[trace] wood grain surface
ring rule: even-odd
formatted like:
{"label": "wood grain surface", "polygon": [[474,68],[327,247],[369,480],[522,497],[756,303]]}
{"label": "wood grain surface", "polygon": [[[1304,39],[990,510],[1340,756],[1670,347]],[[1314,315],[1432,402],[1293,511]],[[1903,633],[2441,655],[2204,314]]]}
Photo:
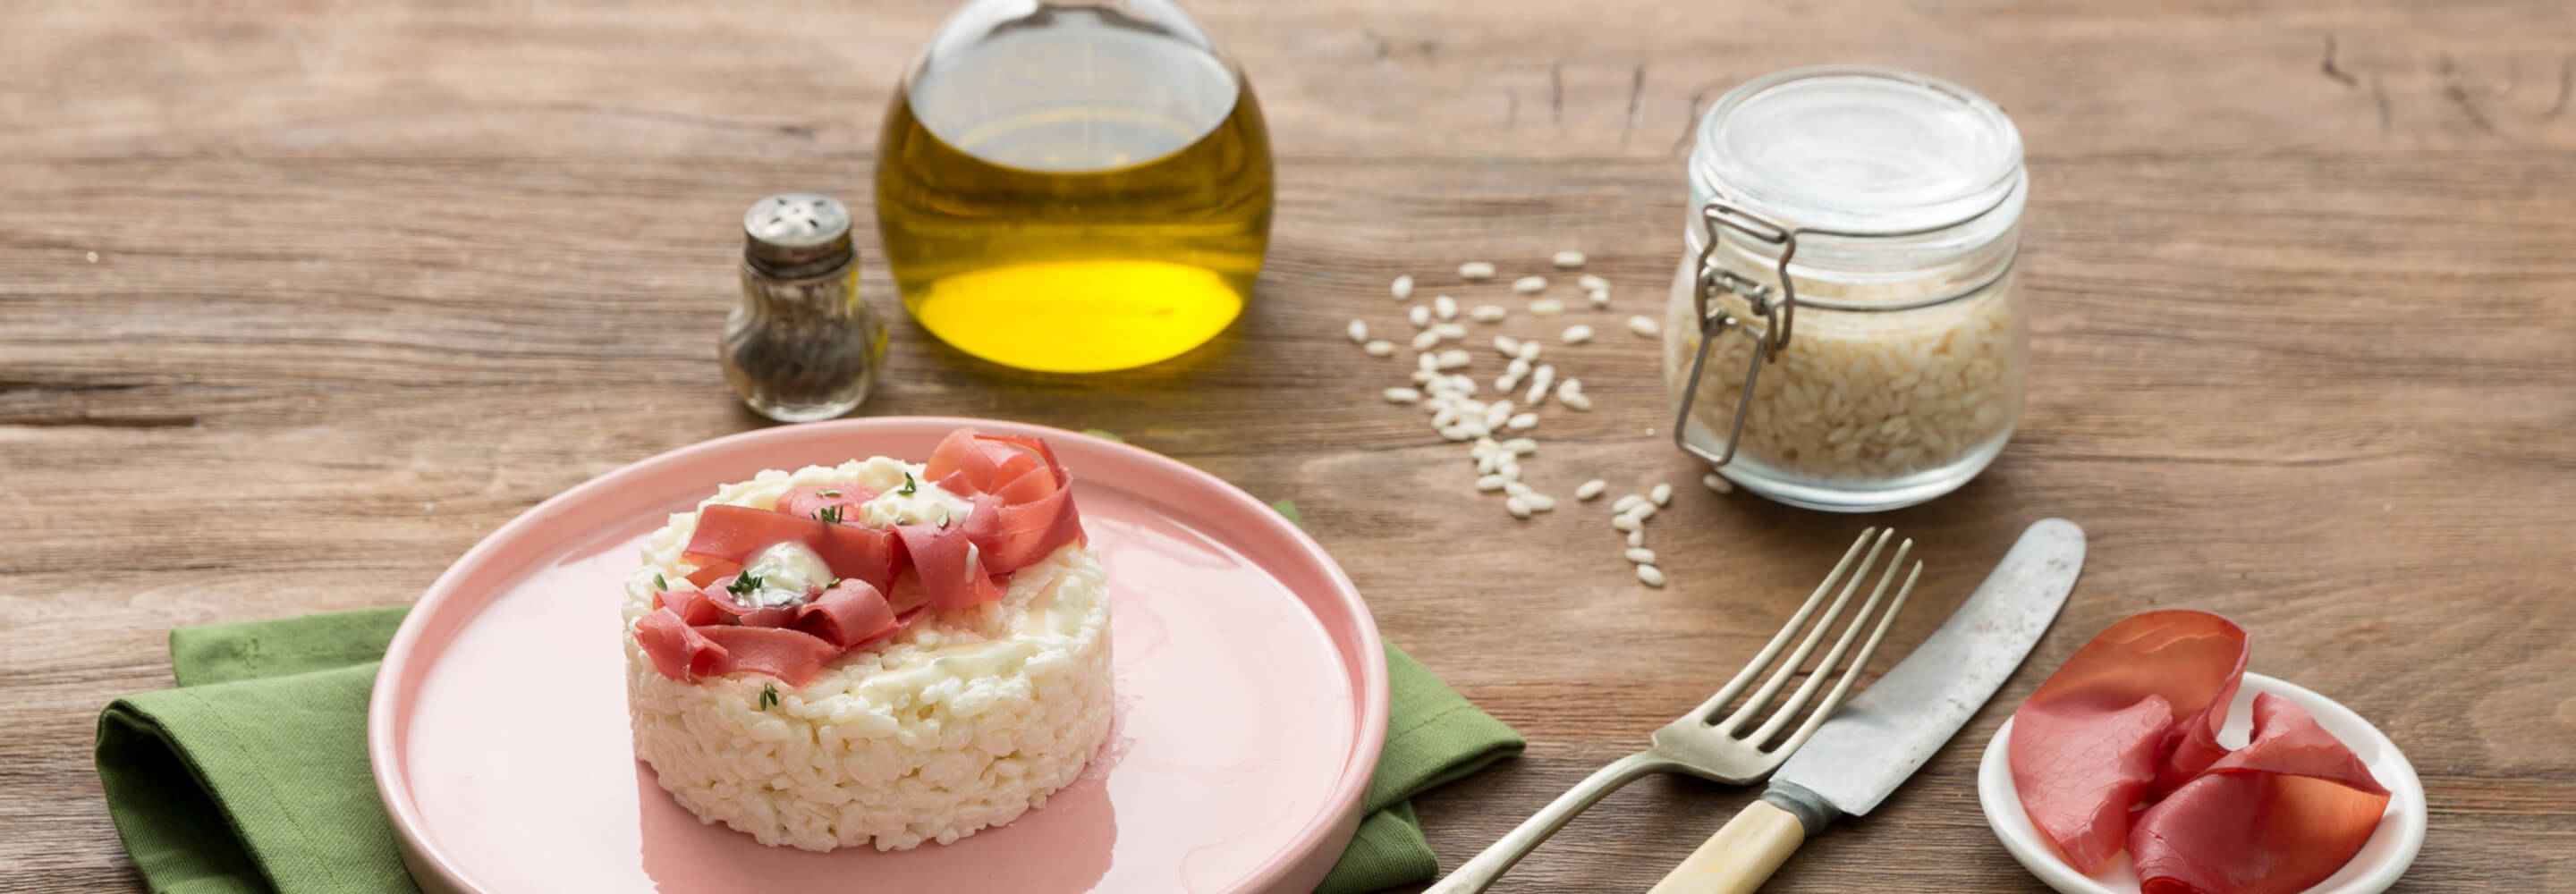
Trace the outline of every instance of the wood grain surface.
{"label": "wood grain surface", "polygon": [[[1757,646],[1859,525],[1884,520],[1920,539],[1930,570],[1888,653],[1919,643],[2031,519],[2064,515],[2091,531],[2091,562],[2065,615],[1993,704],[1879,811],[1810,842],[1768,891],[2040,891],[1984,830],[1971,783],[1976,754],[2012,705],[2096,629],[2149,607],[2221,610],[2254,631],[2253,668],[2333,695],[2405,747],[2429,790],[2432,830],[2400,892],[2576,890],[2576,336],[2576,8],[2558,0],[2167,0],[1653,2],[1649,0],[1195,1],[1261,89],[1281,160],[1277,236],[1256,307],[1215,345],[1155,369],[1093,378],[1030,377],[967,359],[900,321],[888,379],[862,412],[982,415],[1111,430],[1272,498],[1291,498],[1369,596],[1383,631],[1532,741],[1526,755],[1419,800],[1432,843],[1452,865],[1700,697]],[[743,207],[772,190],[822,189],[866,210],[876,122],[902,66],[949,4],[868,0],[553,2],[36,1],[0,4],[0,503],[0,889],[29,893],[139,890],[90,769],[95,712],[114,695],[170,685],[164,638],[171,627],[407,601],[480,536],[546,496],[625,462],[762,423],[738,407],[713,362]],[[1653,346],[1615,323],[1659,306],[1679,249],[1687,124],[1728,86],[1773,69],[1828,60],[1888,63],[1946,75],[2003,103],[2024,130],[2033,182],[2023,263],[2035,313],[2030,405],[2017,439],[1980,481],[1930,505],[1863,520],[1708,494],[1667,444]],[[1550,357],[1587,382],[1599,411],[1550,416],[1528,475],[1561,493],[1594,476],[1621,492],[1671,480],[1682,495],[1649,529],[1675,585],[1635,585],[1596,504],[1516,523],[1471,487],[1461,452],[1376,396],[1404,372],[1342,341],[1345,319],[1404,330],[1385,283],[1399,272],[1476,303],[1447,271],[1473,258],[1532,273],[1558,248],[1582,248],[1617,289],[1612,311],[1501,329],[1531,335],[1582,319],[1605,335]],[[1751,794],[1660,778],[1615,795],[1520,866],[1500,891],[1643,891]],[[870,248],[868,297],[901,318]]]}

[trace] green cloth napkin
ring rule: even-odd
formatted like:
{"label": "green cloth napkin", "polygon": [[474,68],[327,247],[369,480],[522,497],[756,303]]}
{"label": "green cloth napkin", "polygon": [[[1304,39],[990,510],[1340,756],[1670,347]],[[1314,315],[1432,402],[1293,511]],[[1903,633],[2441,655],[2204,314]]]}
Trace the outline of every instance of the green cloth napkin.
{"label": "green cloth napkin", "polygon": [[[379,660],[407,607],[393,607],[179,629],[171,633],[172,666],[179,688],[118,698],[101,713],[95,761],[113,820],[150,889],[165,894],[404,894],[418,891],[401,864],[392,831],[378,800],[364,745],[367,702]],[[1366,800],[1368,814],[1346,853],[1318,890],[1319,894],[1352,894],[1429,879],[1438,869],[1408,802],[1411,795],[1459,778],[1523,749],[1521,737],[1469,703],[1401,650],[1387,643],[1392,699],[1387,740]]]}

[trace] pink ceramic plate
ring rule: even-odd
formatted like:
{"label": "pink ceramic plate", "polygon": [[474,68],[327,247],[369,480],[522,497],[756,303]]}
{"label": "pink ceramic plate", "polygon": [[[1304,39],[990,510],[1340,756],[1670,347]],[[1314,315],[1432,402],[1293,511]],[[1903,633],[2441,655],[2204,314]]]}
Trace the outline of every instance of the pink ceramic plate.
{"label": "pink ceramic plate", "polygon": [[[1080,434],[1009,423],[945,418],[875,418],[764,429],[684,448],[614,471],[536,506],[476,546],[430,586],[392,643],[372,697],[368,742],[378,787],[414,876],[431,894],[552,894],[556,892],[929,891],[952,892],[1308,892],[1348,844],[1384,736],[1388,696],[1385,664],[1370,615],[1346,576],[1314,542],[1263,504],[1218,479],[1156,454]],[[951,844],[886,854],[863,848],[822,854],[759,845],[746,835],[701,823],[660,789],[631,753],[617,607],[643,535],[725,483],[759,472],[885,454],[920,461],[951,428],[1045,435],[1072,473],[1085,526],[1110,575],[1117,712],[1110,741],[1083,778],[1016,822]]]}

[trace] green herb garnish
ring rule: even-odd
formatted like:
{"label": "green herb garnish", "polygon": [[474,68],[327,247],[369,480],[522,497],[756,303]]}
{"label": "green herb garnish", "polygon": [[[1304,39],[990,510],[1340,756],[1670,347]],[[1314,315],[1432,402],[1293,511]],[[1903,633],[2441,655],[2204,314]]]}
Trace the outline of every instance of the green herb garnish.
{"label": "green herb garnish", "polygon": [[894,492],[899,495],[906,496],[915,495],[919,483],[908,470],[905,474],[905,484]]}
{"label": "green herb garnish", "polygon": [[819,492],[821,496],[828,497],[838,497],[842,496],[842,491],[835,489],[828,489]]}
{"label": "green herb garnish", "polygon": [[780,703],[780,697],[773,684],[764,684],[764,688],[758,699],[758,709],[764,711]]}
{"label": "green herb garnish", "polygon": [[668,590],[669,588],[665,579],[660,573],[656,573],[654,580],[655,586],[658,591]]}
{"label": "green herb garnish", "polygon": [[739,596],[746,595],[756,592],[762,588],[763,582],[760,577],[748,574],[740,574],[726,588],[728,593]]}
{"label": "green herb garnish", "polygon": [[817,520],[830,524],[840,524],[843,519],[842,507],[837,506],[828,506],[815,512],[813,517]]}
{"label": "green herb garnish", "polygon": [[943,529],[949,525],[951,518],[948,510],[943,506],[940,515],[937,521],[937,526]]}
{"label": "green herb garnish", "polygon": [[1124,438],[1112,432],[1103,429],[1093,428],[1086,428],[1081,433],[1106,440],[1121,443],[1126,443]]}

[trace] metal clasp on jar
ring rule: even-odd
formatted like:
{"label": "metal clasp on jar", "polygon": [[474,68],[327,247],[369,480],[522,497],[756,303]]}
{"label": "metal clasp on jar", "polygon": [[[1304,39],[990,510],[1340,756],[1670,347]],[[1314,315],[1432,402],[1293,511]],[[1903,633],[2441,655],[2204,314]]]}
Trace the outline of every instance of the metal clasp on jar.
{"label": "metal clasp on jar", "polygon": [[[1730,463],[1738,449],[1762,368],[1789,348],[1797,309],[1802,306],[1861,312],[1904,311],[1945,303],[1980,291],[2011,267],[2007,260],[1991,278],[1939,294],[1900,302],[1868,304],[1798,298],[1790,268],[1802,235],[1858,239],[1911,237],[1939,233],[1985,216],[2004,204],[2009,195],[1957,221],[1905,231],[1860,232],[1789,226],[1717,198],[1702,205],[1699,213],[1706,237],[1695,261],[1694,308],[1700,323],[1700,342],[1689,369],[1671,433],[1677,447],[1717,468]],[[1724,449],[1713,452],[1690,439],[1692,413],[1713,343],[1730,328],[1742,329],[1753,345]],[[1761,243],[1778,246],[1775,287],[1722,267],[1716,261],[1721,226]],[[1744,298],[1749,313],[1762,324],[1732,315],[1714,302],[1720,290]]]}

